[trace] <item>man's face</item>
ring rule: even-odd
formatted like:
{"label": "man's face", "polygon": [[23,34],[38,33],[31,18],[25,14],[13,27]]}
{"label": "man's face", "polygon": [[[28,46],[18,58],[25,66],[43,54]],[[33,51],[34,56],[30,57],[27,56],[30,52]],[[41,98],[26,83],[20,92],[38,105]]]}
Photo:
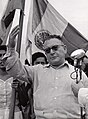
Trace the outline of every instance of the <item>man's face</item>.
{"label": "man's face", "polygon": [[34,65],[41,64],[43,65],[46,64],[45,58],[43,57],[39,57],[34,61]]}
{"label": "man's face", "polygon": [[54,66],[58,66],[64,63],[65,59],[65,54],[67,53],[67,49],[65,45],[58,39],[56,38],[52,38],[52,39],[45,41],[44,45],[44,49],[48,60],[51,65]]}
{"label": "man's face", "polygon": [[5,67],[2,61],[2,57],[5,55],[6,51],[4,50],[0,50],[0,69],[5,68]]}

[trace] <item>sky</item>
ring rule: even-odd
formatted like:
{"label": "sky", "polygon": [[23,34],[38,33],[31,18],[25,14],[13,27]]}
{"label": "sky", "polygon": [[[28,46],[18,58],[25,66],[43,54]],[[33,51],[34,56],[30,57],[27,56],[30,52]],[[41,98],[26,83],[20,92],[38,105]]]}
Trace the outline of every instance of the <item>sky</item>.
{"label": "sky", "polygon": [[88,40],[88,0],[49,0],[50,2],[53,6],[54,7],[55,5],[55,9],[69,22],[80,32],[84,35],[84,38],[85,36]]}
{"label": "sky", "polygon": [[[71,24],[87,39],[88,39],[88,0],[48,0],[48,1],[62,16]],[[30,1],[32,0],[24,0],[26,1],[25,5],[24,20],[23,28],[22,39],[23,39],[22,41],[22,45],[24,45],[24,41],[26,37],[27,26],[28,20],[28,16],[30,8]],[[8,1],[9,0],[0,0],[0,20],[3,14],[3,12]],[[19,11],[17,11],[17,13],[13,23],[13,27],[19,23],[19,19],[18,21],[19,17],[18,18],[19,14]]]}

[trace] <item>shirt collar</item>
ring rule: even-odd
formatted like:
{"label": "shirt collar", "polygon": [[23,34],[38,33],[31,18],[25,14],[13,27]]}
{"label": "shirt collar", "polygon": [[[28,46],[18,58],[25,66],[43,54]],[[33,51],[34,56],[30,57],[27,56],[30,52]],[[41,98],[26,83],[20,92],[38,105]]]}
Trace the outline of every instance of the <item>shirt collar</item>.
{"label": "shirt collar", "polygon": [[[61,65],[57,68],[57,69],[61,67],[66,66],[69,68],[69,64],[68,61],[66,61]],[[45,68],[50,68],[52,66],[49,64],[44,65]]]}

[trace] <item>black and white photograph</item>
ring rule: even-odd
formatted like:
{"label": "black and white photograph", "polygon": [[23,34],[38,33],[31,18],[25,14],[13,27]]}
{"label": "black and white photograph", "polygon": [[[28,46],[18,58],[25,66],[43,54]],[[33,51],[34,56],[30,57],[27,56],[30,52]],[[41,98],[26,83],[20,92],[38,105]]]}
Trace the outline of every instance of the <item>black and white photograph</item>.
{"label": "black and white photograph", "polygon": [[86,0],[0,0],[0,119],[88,119],[88,1]]}

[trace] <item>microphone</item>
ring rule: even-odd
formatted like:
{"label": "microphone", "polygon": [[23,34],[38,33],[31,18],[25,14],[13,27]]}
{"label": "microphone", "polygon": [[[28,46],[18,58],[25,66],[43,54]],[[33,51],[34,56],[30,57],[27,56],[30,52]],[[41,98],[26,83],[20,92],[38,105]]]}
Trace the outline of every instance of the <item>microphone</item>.
{"label": "microphone", "polygon": [[82,62],[84,58],[85,56],[86,58],[85,51],[83,49],[79,49],[74,51],[71,53],[71,56],[74,61],[74,65],[75,67],[80,66],[82,66]]}
{"label": "microphone", "polygon": [[[82,69],[81,71],[83,62],[84,57],[86,57],[85,52],[83,49],[77,49],[79,50],[74,50],[76,51],[72,52],[71,57],[74,61],[74,68],[76,75],[76,79],[75,77],[76,80],[77,85],[82,78]],[[80,75],[80,80],[79,78]],[[78,75],[79,73],[79,77]],[[79,70],[78,71],[78,69],[79,69]]]}

